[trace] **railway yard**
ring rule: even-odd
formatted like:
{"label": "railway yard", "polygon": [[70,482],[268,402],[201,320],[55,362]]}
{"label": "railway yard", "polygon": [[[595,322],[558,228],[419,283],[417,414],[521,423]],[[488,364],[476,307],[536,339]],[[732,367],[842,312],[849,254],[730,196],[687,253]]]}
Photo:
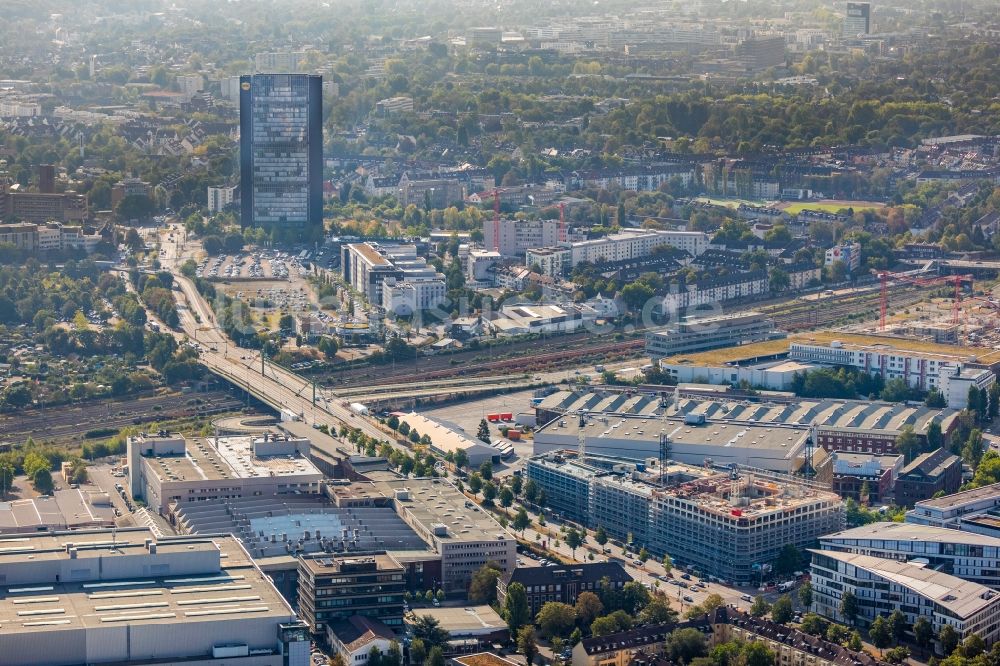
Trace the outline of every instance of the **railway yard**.
{"label": "railway yard", "polygon": [[21,442],[31,437],[37,440],[66,443],[84,441],[88,432],[97,432],[171,420],[185,419],[239,411],[244,405],[243,397],[234,391],[214,390],[209,392],[187,393],[175,392],[151,394],[129,399],[108,399],[55,407],[28,409],[0,416],[0,441]]}

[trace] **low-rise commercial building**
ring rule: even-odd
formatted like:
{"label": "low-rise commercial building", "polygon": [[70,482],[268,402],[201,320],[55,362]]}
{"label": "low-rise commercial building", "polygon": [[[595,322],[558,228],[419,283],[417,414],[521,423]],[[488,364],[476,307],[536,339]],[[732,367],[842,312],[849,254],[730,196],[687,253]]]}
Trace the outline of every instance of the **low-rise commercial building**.
{"label": "low-rise commercial building", "polygon": [[[953,628],[961,640],[975,633],[989,646],[995,642],[1000,634],[1000,593],[982,585],[940,572],[918,563],[904,562],[865,555],[824,550],[812,550],[811,579],[814,596],[814,611],[838,622],[851,622],[865,626],[870,625],[875,617],[886,616],[897,610],[903,613],[909,627],[921,616],[930,622],[935,636],[946,623]],[[855,618],[845,618],[840,609],[841,600],[848,591],[856,598],[859,612]]]}
{"label": "low-rise commercial building", "polygon": [[143,499],[151,510],[166,515],[173,505],[201,502],[209,502],[255,496],[277,496],[319,492],[323,475],[308,458],[309,441],[267,434],[256,437],[195,438],[189,441],[181,436],[163,433],[154,436],[145,434],[130,437],[127,442],[128,476],[130,493],[134,498]]}
{"label": "low-rise commercial building", "polygon": [[879,522],[822,536],[820,540],[820,549],[859,554],[923,565],[938,571],[994,588],[1000,588],[1000,572],[997,568],[997,562],[1000,558],[1000,539],[956,530],[909,523]]}
{"label": "low-rise commercial building", "polygon": [[74,666],[80,664],[132,664],[145,663],[262,666],[308,666],[309,658],[308,630],[235,538],[225,535],[155,539],[148,528],[121,528],[114,530],[63,532],[21,536],[5,542],[0,554],[4,590],[0,597],[0,653],[3,662],[23,666]]}
{"label": "low-rise commercial building", "polygon": [[444,279],[436,278],[421,278],[405,279],[387,278],[383,284],[382,299],[381,307],[388,313],[393,313],[399,316],[410,316],[417,312],[435,308],[445,303],[447,288]]}
{"label": "low-rise commercial building", "polygon": [[[404,568],[391,555],[384,553],[349,555],[327,554],[300,558],[298,569],[299,592],[298,597],[301,617],[315,635],[325,633],[328,628],[337,633],[338,626],[357,616],[368,618],[389,627],[403,628]],[[339,637],[344,645],[352,643],[358,636],[350,637],[345,633]]]}
{"label": "low-rise commercial building", "polygon": [[546,602],[558,602],[574,605],[578,596],[585,591],[600,594],[602,580],[607,579],[613,589],[620,589],[633,579],[620,563],[613,561],[604,562],[540,567],[519,567],[500,577],[497,583],[497,603],[503,608],[510,585],[517,583],[524,585],[531,615],[535,616]]}
{"label": "low-rise commercial building", "polygon": [[987,517],[1000,516],[1000,483],[997,483],[936,498],[925,499],[915,502],[914,508],[907,512],[905,522],[954,529],[969,529],[966,520],[982,516]]}
{"label": "low-rise commercial building", "polygon": [[902,506],[913,506],[916,502],[929,499],[938,494],[948,495],[957,491],[962,483],[962,459],[941,448],[920,455],[900,471],[894,490],[895,502]]}
{"label": "low-rise commercial building", "polygon": [[760,313],[753,312],[741,314],[701,318],[686,318],[677,323],[668,325],[664,330],[652,332],[646,335],[646,353],[654,360],[672,355],[740,345],[783,337],[775,331],[774,322]]}

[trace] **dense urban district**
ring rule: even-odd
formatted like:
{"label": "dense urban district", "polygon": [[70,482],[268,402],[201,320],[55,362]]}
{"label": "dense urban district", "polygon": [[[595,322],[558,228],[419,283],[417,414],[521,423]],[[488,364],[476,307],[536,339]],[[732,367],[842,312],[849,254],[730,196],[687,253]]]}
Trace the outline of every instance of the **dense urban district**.
{"label": "dense urban district", "polygon": [[294,0],[4,0],[0,19],[0,665],[23,666],[1000,666],[1000,14],[996,0],[659,0],[655,3]]}

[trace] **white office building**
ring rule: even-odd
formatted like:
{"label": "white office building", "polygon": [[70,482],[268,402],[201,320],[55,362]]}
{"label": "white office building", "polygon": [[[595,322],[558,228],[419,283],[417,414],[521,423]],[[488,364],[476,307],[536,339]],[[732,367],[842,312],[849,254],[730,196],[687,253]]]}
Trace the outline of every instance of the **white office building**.
{"label": "white office building", "polygon": [[899,378],[904,379],[909,385],[924,391],[936,389],[942,393],[949,407],[955,409],[964,409],[967,405],[969,388],[974,386],[985,392],[996,380],[995,374],[989,369],[964,363],[970,349],[963,356],[960,348],[956,348],[954,353],[905,349],[905,342],[893,341],[887,338],[885,343],[875,340],[868,344],[863,343],[835,340],[828,344],[794,341],[789,348],[789,358],[800,362],[853,367],[871,374],[881,374],[886,381]]}
{"label": "white office building", "polygon": [[445,280],[436,278],[421,278],[405,279],[388,278],[382,286],[382,306],[387,313],[394,313],[399,316],[409,316],[418,311],[434,308],[445,302],[447,289]]}
{"label": "white office building", "polygon": [[820,537],[820,550],[852,553],[912,563],[923,566],[989,587],[1000,588],[1000,573],[995,565],[1000,557],[1000,538],[985,536],[957,530],[909,523],[880,522],[854,528]]}
{"label": "white office building", "polygon": [[1000,591],[938,571],[919,562],[905,562],[859,554],[830,551],[812,550],[811,580],[814,594],[814,611],[838,622],[849,622],[839,610],[844,593],[851,592],[858,601],[859,613],[852,621],[863,626],[871,625],[875,617],[886,616],[900,609],[910,626],[921,616],[929,621],[935,634],[946,624],[951,626],[962,640],[975,633],[989,645],[996,642],[1000,628]]}

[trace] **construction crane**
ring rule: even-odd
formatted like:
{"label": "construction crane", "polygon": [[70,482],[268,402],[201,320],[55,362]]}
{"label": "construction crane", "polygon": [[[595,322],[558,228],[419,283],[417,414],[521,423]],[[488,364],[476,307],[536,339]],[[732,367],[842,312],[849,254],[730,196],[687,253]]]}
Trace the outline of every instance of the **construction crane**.
{"label": "construction crane", "polygon": [[953,275],[930,277],[926,278],[909,274],[881,271],[876,273],[880,281],[880,310],[879,331],[885,331],[888,301],[888,282],[891,280],[923,287],[930,287],[951,284],[954,288],[954,294],[952,308],[952,322],[956,325],[960,323],[961,300],[961,288],[963,283],[968,282],[971,288],[973,281],[973,275]]}
{"label": "construction crane", "polygon": [[559,225],[558,238],[559,242],[563,243],[567,241],[567,233],[565,215],[565,203],[559,203]]}

